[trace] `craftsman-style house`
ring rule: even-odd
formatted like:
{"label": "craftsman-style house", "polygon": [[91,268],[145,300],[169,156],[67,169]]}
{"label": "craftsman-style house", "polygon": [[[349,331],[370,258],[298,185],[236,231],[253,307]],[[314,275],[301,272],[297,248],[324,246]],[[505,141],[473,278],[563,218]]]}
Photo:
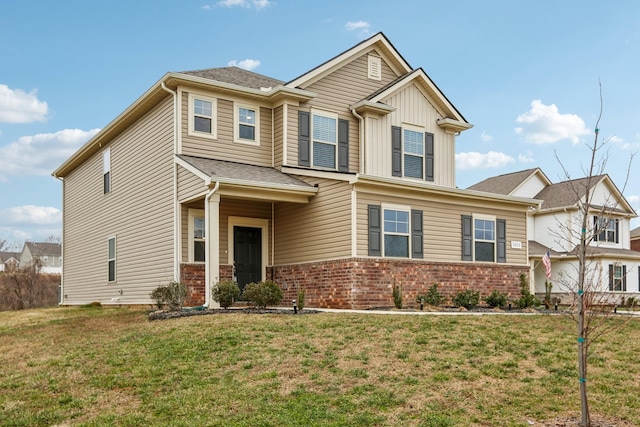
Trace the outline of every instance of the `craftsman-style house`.
{"label": "craftsman-style house", "polygon": [[[591,195],[585,235],[589,243],[586,253],[586,264],[588,271],[584,280],[589,290],[603,294],[597,301],[615,304],[631,297],[638,299],[640,295],[640,252],[634,250],[632,242],[634,234],[630,226],[631,219],[638,216],[608,175],[603,175],[552,183],[539,167],[489,178],[468,188],[475,190],[495,192],[499,194],[534,198],[543,202],[539,209],[529,209],[528,242],[532,284],[537,296],[545,296],[545,282],[552,283],[552,297],[566,301],[567,295],[576,290],[578,259],[576,246],[580,243],[581,223],[580,205],[585,204],[587,189]],[[542,258],[548,251],[551,264],[550,279],[547,274]]]}
{"label": "craftsman-style house", "polygon": [[307,306],[357,308],[392,305],[392,284],[400,285],[408,303],[435,282],[445,294],[466,288],[517,293],[520,274],[528,274],[527,211],[539,203],[531,198],[460,189],[455,185],[455,136],[472,126],[421,68],[413,69],[381,32],[288,82],[232,67],[166,74],[54,172],[63,184],[63,304],[83,304],[93,301],[118,304],[150,304],[150,291],[175,279],[189,285],[189,304],[215,307],[209,291],[220,278],[234,278],[240,285],[271,278],[285,290],[285,298],[294,299],[297,290],[305,289]]}

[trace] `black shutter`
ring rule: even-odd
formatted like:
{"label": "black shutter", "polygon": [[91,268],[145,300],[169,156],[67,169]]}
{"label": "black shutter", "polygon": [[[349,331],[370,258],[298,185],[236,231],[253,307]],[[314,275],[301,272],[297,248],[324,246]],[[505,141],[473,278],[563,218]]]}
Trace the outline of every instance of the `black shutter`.
{"label": "black shutter", "polygon": [[609,290],[612,291],[614,290],[614,266],[613,264],[609,264]]}
{"label": "black shutter", "polygon": [[434,134],[430,133],[425,133],[425,179],[428,181],[434,181]]}
{"label": "black shutter", "polygon": [[615,243],[619,243],[619,220],[617,219],[615,219]]}
{"label": "black shutter", "polygon": [[340,119],[338,123],[338,170],[341,172],[349,172],[349,121],[347,120]]}
{"label": "black shutter", "polygon": [[381,207],[376,205],[368,205],[368,256],[381,256]]}
{"label": "black shutter", "polygon": [[623,265],[622,268],[622,291],[626,291],[627,290],[626,283],[626,265]]}
{"label": "black shutter", "polygon": [[299,111],[299,144],[298,148],[299,166],[310,166],[310,113],[305,111]]}
{"label": "black shutter", "polygon": [[412,253],[411,257],[414,258],[423,259],[423,211],[419,210],[411,210],[411,225]]}
{"label": "black shutter", "polygon": [[392,176],[402,176],[402,146],[401,129],[400,127],[392,126]]}
{"label": "black shutter", "polygon": [[473,242],[472,227],[472,216],[462,215],[462,261],[472,261],[472,246]]}
{"label": "black shutter", "polygon": [[502,219],[497,219],[496,223],[497,233],[497,263],[506,263],[506,220]]}

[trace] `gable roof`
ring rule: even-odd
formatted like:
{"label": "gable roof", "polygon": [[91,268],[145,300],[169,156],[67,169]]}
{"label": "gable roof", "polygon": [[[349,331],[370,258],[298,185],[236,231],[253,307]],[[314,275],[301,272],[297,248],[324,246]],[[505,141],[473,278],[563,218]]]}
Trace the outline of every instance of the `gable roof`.
{"label": "gable roof", "polygon": [[630,236],[632,240],[634,240],[638,238],[640,238],[640,227],[637,227],[632,230],[631,231]]}
{"label": "gable roof", "polygon": [[[539,172],[546,178],[546,177],[538,167],[505,174],[488,178],[467,188],[469,189],[508,195],[514,191],[530,177]],[[551,184],[549,180],[547,178],[548,184]]]}
{"label": "gable roof", "polygon": [[61,244],[57,243],[43,242],[25,242],[24,248],[28,248],[32,256],[61,256]]}
{"label": "gable roof", "polygon": [[284,84],[284,81],[279,80],[250,71],[242,69],[238,67],[234,66],[230,67],[213,68],[181,72],[181,74],[190,75],[199,77],[215,81],[222,82],[255,89],[273,88]]}
{"label": "gable roof", "polygon": [[20,255],[20,253],[16,252],[10,252],[6,251],[4,252],[0,252],[0,263],[5,263],[12,259],[16,260],[14,261],[19,261]]}
{"label": "gable roof", "polygon": [[[640,252],[627,249],[602,247],[588,246],[586,254],[589,257],[610,257],[640,260]],[[536,241],[530,240],[528,244],[529,257],[542,257],[548,250],[551,258],[563,258],[570,257],[572,258],[577,257],[578,246],[575,246],[570,252],[561,252],[555,251]]]}

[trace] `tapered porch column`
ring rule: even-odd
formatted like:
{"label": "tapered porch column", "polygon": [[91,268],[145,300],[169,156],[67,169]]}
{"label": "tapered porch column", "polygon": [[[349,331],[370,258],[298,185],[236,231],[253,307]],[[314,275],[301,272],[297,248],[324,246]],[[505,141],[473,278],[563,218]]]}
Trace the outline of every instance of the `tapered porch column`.
{"label": "tapered porch column", "polygon": [[205,305],[211,308],[220,308],[219,304],[211,299],[211,290],[215,283],[219,281],[220,261],[220,244],[219,215],[220,195],[215,193],[210,193],[205,200],[205,228],[206,241],[205,262],[206,266],[205,273]]}

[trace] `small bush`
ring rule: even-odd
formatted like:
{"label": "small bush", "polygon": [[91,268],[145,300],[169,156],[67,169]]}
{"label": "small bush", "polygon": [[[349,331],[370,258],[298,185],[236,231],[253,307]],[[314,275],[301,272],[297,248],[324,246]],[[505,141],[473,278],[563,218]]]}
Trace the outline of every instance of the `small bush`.
{"label": "small bush", "polygon": [[441,305],[444,301],[444,297],[438,290],[438,284],[434,283],[425,294],[419,295],[416,297],[416,301],[418,304],[423,303],[432,306],[436,307]]}
{"label": "small bush", "polygon": [[534,295],[530,293],[529,289],[529,285],[525,274],[520,274],[520,279],[521,297],[515,301],[517,306],[522,309],[527,308],[536,307],[540,305],[540,301]]}
{"label": "small bush", "polygon": [[507,304],[507,295],[498,291],[494,290],[488,295],[483,298],[484,302],[492,308],[504,308]]}
{"label": "small bush", "polygon": [[402,309],[403,303],[403,299],[401,286],[397,285],[394,284],[392,294],[395,308],[398,309]]}
{"label": "small bush", "polygon": [[229,279],[223,279],[214,286],[212,290],[212,296],[213,300],[219,303],[221,307],[226,309],[232,305],[236,301],[237,301],[240,295],[240,289],[237,283]]}
{"label": "small bush", "polygon": [[463,307],[469,310],[477,306],[480,300],[480,294],[478,291],[474,291],[467,289],[456,293],[452,299],[453,304],[458,307]]}
{"label": "small bush", "polygon": [[298,310],[301,311],[304,309],[305,305],[305,290],[300,288],[297,292],[297,296],[296,305]]}
{"label": "small bush", "polygon": [[277,305],[283,300],[283,293],[279,286],[274,282],[270,280],[268,280],[258,283],[251,283],[246,286],[242,296],[257,307],[255,308],[264,308],[270,305]]}
{"label": "small bush", "polygon": [[153,300],[154,299],[159,310],[166,306],[170,311],[180,311],[186,298],[186,287],[179,282],[174,281],[165,286],[161,286],[152,291],[150,295]]}

